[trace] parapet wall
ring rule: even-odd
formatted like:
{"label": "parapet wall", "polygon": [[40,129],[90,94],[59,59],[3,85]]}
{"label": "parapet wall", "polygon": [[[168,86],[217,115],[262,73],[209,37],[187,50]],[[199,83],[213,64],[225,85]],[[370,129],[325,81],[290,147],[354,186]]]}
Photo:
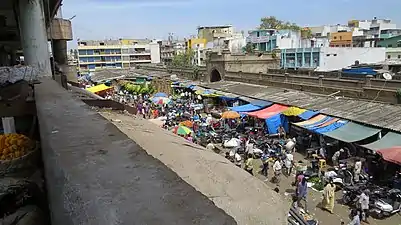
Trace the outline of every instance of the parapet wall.
{"label": "parapet wall", "polygon": [[35,98],[40,130],[43,157],[51,215],[51,224],[63,225],[94,224],[98,225],[121,224],[150,224],[183,225],[193,224],[208,225],[236,224],[235,220],[213,204],[210,200],[185,182],[174,172],[158,160],[149,155],[139,146],[108,121],[80,100],[74,98],[72,94],[59,86],[55,81],[48,79],[43,79],[40,84],[35,85]]}

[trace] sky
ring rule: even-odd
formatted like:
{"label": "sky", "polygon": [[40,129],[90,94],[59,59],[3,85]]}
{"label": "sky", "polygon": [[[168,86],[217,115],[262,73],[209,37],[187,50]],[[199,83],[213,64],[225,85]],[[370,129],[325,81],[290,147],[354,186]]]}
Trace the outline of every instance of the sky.
{"label": "sky", "polygon": [[261,17],[275,16],[279,19],[296,23],[301,26],[314,26],[336,24],[346,24],[349,19],[370,19],[374,17],[391,19],[401,26],[401,0],[285,0],[201,0],[63,0],[62,16],[67,19],[75,16],[72,21],[74,40],[70,42],[68,46],[75,47],[77,39],[107,39],[132,38],[167,39],[169,33],[173,33],[176,38],[182,39],[191,35],[196,35],[196,28],[200,26],[223,25],[233,25],[237,31],[245,31],[256,28],[260,23]]}

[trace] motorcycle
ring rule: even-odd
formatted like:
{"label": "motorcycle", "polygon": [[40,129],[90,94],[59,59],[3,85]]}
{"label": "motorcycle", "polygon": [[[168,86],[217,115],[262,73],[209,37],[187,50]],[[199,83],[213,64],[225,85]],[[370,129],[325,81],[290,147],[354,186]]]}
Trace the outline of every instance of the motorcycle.
{"label": "motorcycle", "polygon": [[382,219],[386,217],[389,217],[397,213],[401,213],[401,191],[398,189],[392,189],[387,192],[387,198],[382,198],[375,200],[372,208],[371,209],[372,214],[376,216],[378,219]]}

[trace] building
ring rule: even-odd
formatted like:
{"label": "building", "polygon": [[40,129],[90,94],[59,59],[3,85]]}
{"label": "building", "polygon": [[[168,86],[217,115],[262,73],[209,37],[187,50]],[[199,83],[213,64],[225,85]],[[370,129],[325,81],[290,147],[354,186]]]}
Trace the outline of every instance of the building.
{"label": "building", "polygon": [[[401,34],[401,30],[396,24],[391,22],[391,20],[387,19],[378,19],[375,17],[371,20],[352,20],[348,21],[348,26],[354,30],[353,39],[353,47],[377,47],[379,42],[388,38],[399,35]],[[355,32],[355,29],[358,29],[358,33]]]}
{"label": "building", "polygon": [[353,32],[349,31],[341,31],[339,32],[331,33],[330,38],[330,47],[352,47],[353,45]]}
{"label": "building", "polygon": [[224,38],[218,38],[213,41],[213,43],[212,50],[217,51],[228,50],[232,53],[242,53],[244,48],[246,44],[246,37],[244,37],[243,33],[233,33],[232,35]]}
{"label": "building", "polygon": [[378,47],[395,48],[400,48],[401,46],[401,35],[397,35],[399,36],[395,36],[379,41],[378,43]]}
{"label": "building", "polygon": [[231,37],[231,36],[234,32],[234,27],[233,29],[232,25],[223,25],[221,26],[201,26],[197,28],[198,32],[198,38],[201,39],[206,39],[207,42],[212,42],[216,39],[223,38]]}
{"label": "building", "polygon": [[377,63],[385,60],[386,50],[385,48],[366,48],[344,47],[323,47],[319,48],[302,48],[282,49],[281,54],[281,67],[285,69],[313,69],[319,71],[332,71],[339,70],[345,67],[352,65],[357,61],[361,63]]}
{"label": "building", "polygon": [[171,63],[173,59],[176,55],[185,53],[185,44],[184,42],[172,41],[162,41],[161,44],[160,48],[161,56],[161,62],[165,64],[167,64]]}
{"label": "building", "polygon": [[401,47],[397,47],[399,48],[387,48],[386,51],[386,61],[397,61],[401,62]]}
{"label": "building", "polygon": [[136,64],[149,63],[160,63],[160,47],[157,42],[148,40],[141,40],[121,39],[119,40],[104,40],[100,41],[96,40],[78,41],[78,63],[80,72],[87,72],[105,68],[110,69],[118,69],[134,67]]}
{"label": "building", "polygon": [[275,49],[296,48],[301,47],[301,38],[300,31],[283,30],[267,29],[260,29],[256,30],[252,30],[248,32],[249,36],[246,38],[247,43],[253,43],[254,49],[260,51],[265,52],[269,52]]}

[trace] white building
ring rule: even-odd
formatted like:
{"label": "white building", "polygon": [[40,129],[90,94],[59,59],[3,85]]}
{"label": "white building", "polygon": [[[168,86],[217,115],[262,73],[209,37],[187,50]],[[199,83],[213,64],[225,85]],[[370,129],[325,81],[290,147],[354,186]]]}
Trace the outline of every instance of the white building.
{"label": "white building", "polygon": [[214,38],[213,43],[212,50],[219,51],[228,49],[231,53],[241,53],[246,44],[246,39],[243,34],[244,33],[234,33],[227,36],[228,37],[218,38]]}
{"label": "white building", "polygon": [[275,49],[298,48],[302,47],[302,44],[300,31],[283,30],[267,29],[260,29],[256,30],[251,30],[247,33],[250,35],[246,38],[246,42],[252,43],[255,49],[259,51],[265,51],[269,52]]}
{"label": "white building", "polygon": [[366,48],[344,47],[322,47],[320,48],[301,48],[283,49],[281,52],[281,67],[287,69],[313,69],[317,71],[336,71],[354,64],[356,60],[362,63],[376,63],[384,61],[386,56],[386,48]]}
{"label": "white building", "polygon": [[119,40],[103,40],[99,41],[95,40],[83,41],[78,41],[78,64],[81,72],[96,71],[96,70],[105,68],[110,69],[118,69],[134,67],[138,64],[147,63],[160,63],[160,46],[156,41],[146,40],[141,40],[121,39]]}

